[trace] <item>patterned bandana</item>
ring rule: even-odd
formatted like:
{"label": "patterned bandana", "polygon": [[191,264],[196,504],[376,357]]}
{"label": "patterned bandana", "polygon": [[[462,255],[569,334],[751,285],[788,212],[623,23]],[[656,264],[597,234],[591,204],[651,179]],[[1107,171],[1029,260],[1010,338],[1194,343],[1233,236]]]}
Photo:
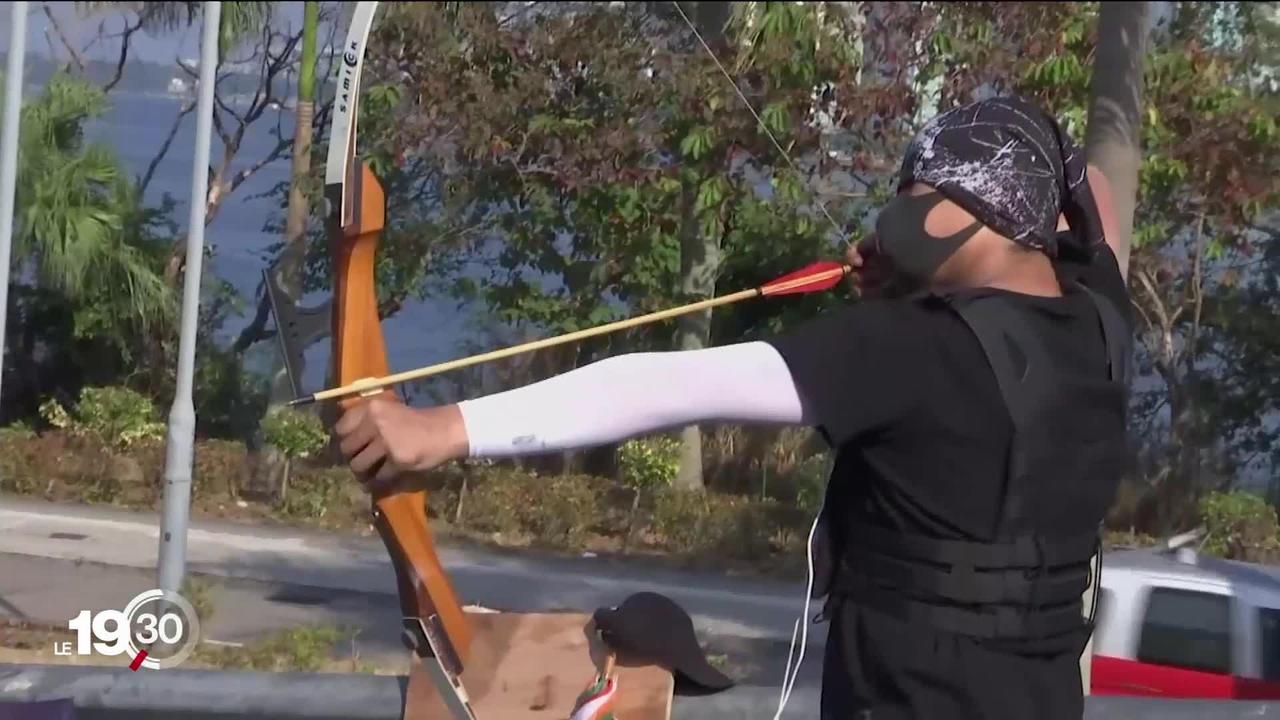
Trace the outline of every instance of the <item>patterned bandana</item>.
{"label": "patterned bandana", "polygon": [[[1100,218],[1087,180],[1085,155],[1053,118],[1026,101],[1015,97],[1000,97],[964,105],[937,115],[917,134],[908,147],[899,176],[899,190],[913,182],[927,183],[998,233],[1057,258],[1060,249],[1086,254],[1104,240]],[[1056,234],[1058,214],[1064,213],[1072,230],[1071,237]],[[1073,247],[1059,248],[1062,239],[1072,243]]]}

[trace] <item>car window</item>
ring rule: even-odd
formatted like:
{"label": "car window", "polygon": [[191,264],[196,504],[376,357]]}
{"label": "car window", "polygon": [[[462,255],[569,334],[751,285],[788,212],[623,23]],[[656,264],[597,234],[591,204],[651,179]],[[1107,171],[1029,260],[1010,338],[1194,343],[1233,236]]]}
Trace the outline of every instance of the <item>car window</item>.
{"label": "car window", "polygon": [[1268,608],[1259,608],[1259,622],[1262,658],[1262,679],[1270,681],[1280,681],[1280,609]]}
{"label": "car window", "polygon": [[1151,591],[1143,620],[1138,652],[1138,661],[1202,671],[1230,674],[1231,668],[1230,598],[1226,596],[1171,588],[1156,588]]}

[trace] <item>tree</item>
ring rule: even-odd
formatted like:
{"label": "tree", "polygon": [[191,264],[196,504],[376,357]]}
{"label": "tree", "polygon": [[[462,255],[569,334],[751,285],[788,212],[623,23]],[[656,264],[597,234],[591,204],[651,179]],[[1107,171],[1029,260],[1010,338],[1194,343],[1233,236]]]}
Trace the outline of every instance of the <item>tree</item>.
{"label": "tree", "polygon": [[106,111],[105,93],[80,79],[60,74],[54,76],[40,95],[23,105],[21,152],[18,165],[14,249],[14,321],[7,344],[14,362],[9,365],[18,376],[11,406],[32,412],[43,396],[52,393],[74,398],[80,382],[110,379],[144,354],[148,338],[173,318],[174,297],[160,276],[163,248],[157,214],[142,207],[112,151],[102,143],[85,141],[83,126]]}
{"label": "tree", "polygon": [[[305,4],[295,112],[290,185],[288,193],[283,247],[277,260],[267,271],[266,281],[279,290],[276,296],[276,333],[288,332],[282,318],[295,316],[303,291],[303,268],[307,247],[307,227],[310,216],[307,188],[311,183],[311,162],[315,99],[316,43],[319,19],[319,3],[308,0]],[[294,397],[296,389],[294,384],[305,368],[305,358],[301,352],[294,353],[293,343],[280,343],[279,361],[273,369],[268,413],[263,422],[272,417],[272,411]],[[252,483],[256,488],[271,488],[282,501],[288,478],[289,456],[272,445],[269,441],[253,458],[254,476]]]}
{"label": "tree", "polygon": [[[1275,409],[1275,396],[1267,392],[1270,360],[1263,360],[1266,276],[1261,261],[1274,241],[1264,229],[1276,219],[1265,211],[1276,202],[1279,144],[1275,121],[1277,86],[1265,65],[1266,41],[1275,31],[1275,3],[1176,3],[1165,6],[1164,19],[1149,42],[1139,129],[1142,144],[1129,269],[1133,308],[1138,320],[1137,367],[1130,427],[1137,450],[1133,471],[1124,484],[1110,521],[1156,534],[1183,529],[1195,520],[1196,499],[1203,491],[1229,488],[1243,471],[1267,474],[1261,463],[1280,438],[1264,418]],[[941,6],[933,44],[945,52],[943,106],[983,92],[1017,92],[1034,97],[1066,121],[1068,131],[1080,138],[1087,115],[1098,8],[1082,4],[1003,4],[969,3]],[[1119,110],[1131,114],[1133,102],[1120,96]]]}
{"label": "tree", "polygon": [[[793,145],[798,168],[793,173],[669,3],[644,5],[550,4],[509,16],[483,5],[390,7],[372,44],[368,74],[377,79],[380,67],[389,67],[407,82],[385,142],[368,123],[361,126],[375,158],[384,142],[398,159],[429,173],[418,210],[443,227],[480,227],[486,235],[454,245],[418,236],[414,258],[432,258],[437,272],[442,254],[458,250],[484,274],[483,281],[463,277],[456,287],[461,297],[480,301],[517,332],[555,333],[673,304],[688,297],[681,266],[719,242],[722,261],[703,276],[702,294],[712,292],[712,282],[747,287],[837,249],[844,237],[834,237],[803,188],[806,174],[822,175],[842,167],[817,160],[819,128],[807,121],[815,78],[842,84],[851,76],[843,44],[833,40],[793,62],[783,33],[775,33],[758,65],[741,68],[740,43],[726,43],[721,56],[783,144]],[[657,326],[548,354],[549,370],[566,370],[610,353],[632,349],[681,347],[670,326]],[[709,336],[712,342],[777,328],[778,319],[832,299],[802,298],[712,316]],[[394,227],[388,233],[390,254],[400,252]]]}
{"label": "tree", "polygon": [[[136,16],[138,29],[154,34],[176,31],[196,24],[202,16],[203,3],[186,0],[177,2],[77,2],[76,4],[89,13],[99,13],[103,11],[123,11]],[[249,37],[256,35],[267,22],[272,12],[271,2],[237,1],[222,3],[219,32],[220,53],[225,52]],[[126,42],[121,57],[128,53]],[[64,43],[69,51],[73,48],[68,44]]]}
{"label": "tree", "polygon": [[[719,271],[722,237],[715,231],[721,228],[713,223],[706,228],[713,232],[703,232],[704,224],[699,216],[700,195],[698,178],[690,172],[681,177],[679,230],[680,248],[680,291],[690,301],[714,296]],[[699,490],[704,489],[702,435],[699,426],[693,425],[681,429],[679,468],[674,485],[684,490]],[[725,50],[725,32],[729,19],[729,5],[725,3],[685,3],[692,6],[691,13],[681,17],[692,17],[693,26],[714,53]],[[680,350],[695,350],[707,347],[711,341],[711,310],[682,316],[677,321],[675,347]]]}

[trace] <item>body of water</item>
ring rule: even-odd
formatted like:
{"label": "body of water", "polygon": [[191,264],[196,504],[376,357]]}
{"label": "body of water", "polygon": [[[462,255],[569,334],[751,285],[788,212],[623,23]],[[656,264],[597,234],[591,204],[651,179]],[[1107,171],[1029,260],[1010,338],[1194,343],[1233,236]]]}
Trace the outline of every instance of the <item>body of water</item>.
{"label": "body of water", "polygon": [[[269,222],[282,224],[283,211],[275,198],[263,196],[289,177],[290,160],[285,157],[263,166],[226,199],[205,234],[206,245],[213,253],[204,266],[204,272],[229,282],[243,298],[243,313],[230,319],[219,335],[220,341],[229,343],[252,319],[262,271],[272,260],[271,247],[281,241],[280,233],[265,230]],[[406,369],[453,358],[461,354],[461,344],[478,319],[475,313],[459,310],[452,299],[442,298],[410,303],[383,324],[392,369]],[[109,143],[130,175],[140,176],[155,156],[182,104],[177,97],[113,92],[111,112],[87,129],[91,138]],[[191,112],[184,120],[166,156],[159,164],[147,192],[147,202],[156,205],[167,192],[178,204],[173,217],[184,228],[188,217],[196,114]],[[246,135],[228,173],[228,177],[266,158],[275,144],[274,129],[279,118],[281,132],[290,137],[293,131],[291,112],[267,111]],[[308,351],[304,385],[307,390],[321,389],[328,355],[328,341],[320,341]],[[262,342],[256,352],[254,366],[265,366],[276,345]],[[215,131],[210,152],[211,164],[220,164],[224,148]]]}

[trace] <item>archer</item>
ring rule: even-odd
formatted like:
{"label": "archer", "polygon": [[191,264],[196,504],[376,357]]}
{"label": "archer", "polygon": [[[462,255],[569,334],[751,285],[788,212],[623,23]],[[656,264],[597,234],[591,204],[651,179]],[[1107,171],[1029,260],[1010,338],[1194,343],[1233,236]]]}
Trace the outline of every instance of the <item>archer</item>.
{"label": "archer", "polygon": [[1106,195],[1105,178],[1087,169],[1082,154],[1052,117],[1018,98],[997,98],[959,107],[935,117],[913,140],[901,166],[897,195],[880,212],[874,237],[848,253],[855,281],[869,298],[774,339],[687,352],[639,353],[608,359],[533,385],[448,406],[418,409],[375,399],[346,411],[335,430],[352,469],[376,483],[463,457],[500,458],[589,447],[670,428],[711,421],[808,425],[817,428],[837,454],[816,534],[819,564],[810,584],[832,625],[824,659],[822,717],[1077,719],[1084,713],[1078,661],[1092,627],[1081,611],[1103,516],[1115,493],[1125,456],[1125,389],[1132,323],[1124,274],[1105,231],[1112,223],[1093,195],[1093,183]]}

